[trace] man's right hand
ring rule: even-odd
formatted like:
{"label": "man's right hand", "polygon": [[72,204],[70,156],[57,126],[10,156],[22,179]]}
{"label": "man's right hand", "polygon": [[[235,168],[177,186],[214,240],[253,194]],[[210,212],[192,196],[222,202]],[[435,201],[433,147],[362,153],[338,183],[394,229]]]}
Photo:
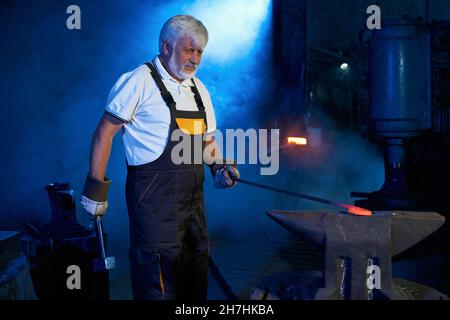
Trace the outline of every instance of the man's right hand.
{"label": "man's right hand", "polygon": [[107,200],[101,202],[92,200],[83,195],[82,194],[80,201],[81,204],[91,219],[95,219],[96,216],[102,216],[105,214],[108,207],[108,204]]}
{"label": "man's right hand", "polygon": [[91,218],[104,215],[108,206],[107,195],[111,182],[106,176],[102,181],[88,174],[85,182],[84,189],[81,196],[80,203]]}

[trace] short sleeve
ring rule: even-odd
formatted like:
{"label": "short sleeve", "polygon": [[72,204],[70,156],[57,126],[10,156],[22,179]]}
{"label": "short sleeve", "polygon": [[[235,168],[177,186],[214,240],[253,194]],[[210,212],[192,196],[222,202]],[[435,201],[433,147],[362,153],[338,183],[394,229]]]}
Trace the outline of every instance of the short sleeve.
{"label": "short sleeve", "polygon": [[113,86],[109,93],[106,105],[105,112],[124,122],[129,122],[134,114],[137,107],[142,100],[144,84],[145,79],[143,77],[143,73],[136,70],[123,74]]}

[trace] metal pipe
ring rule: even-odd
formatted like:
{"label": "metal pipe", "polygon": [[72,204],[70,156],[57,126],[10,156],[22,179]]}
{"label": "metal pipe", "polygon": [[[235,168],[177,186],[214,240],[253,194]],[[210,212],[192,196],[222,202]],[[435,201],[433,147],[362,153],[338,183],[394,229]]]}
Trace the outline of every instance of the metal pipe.
{"label": "metal pipe", "polygon": [[288,190],[277,188],[270,186],[242,179],[234,179],[237,181],[245,184],[279,193],[288,195],[317,202],[322,203],[329,205],[335,206],[346,209],[347,212],[352,214],[368,216],[372,215],[372,212],[368,210],[363,208],[337,202],[316,197]]}
{"label": "metal pipe", "polygon": [[223,292],[226,296],[228,300],[239,300],[231,288],[222,275],[220,271],[211,256],[209,256],[209,263],[208,265],[212,275],[215,278]]}

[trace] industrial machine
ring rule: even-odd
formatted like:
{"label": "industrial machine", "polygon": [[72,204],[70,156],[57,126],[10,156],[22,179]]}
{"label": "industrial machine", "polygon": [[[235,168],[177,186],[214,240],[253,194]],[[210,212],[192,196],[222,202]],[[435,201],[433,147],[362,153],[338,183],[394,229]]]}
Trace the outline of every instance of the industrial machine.
{"label": "industrial machine", "polygon": [[412,19],[406,16],[402,19],[382,21],[381,30],[365,30],[364,42],[368,45],[370,107],[369,132],[372,139],[383,146],[385,157],[385,181],[380,190],[371,193],[353,192],[352,197],[361,198],[355,204],[375,210],[436,210],[445,215],[449,214],[449,207],[442,200],[446,198],[445,192],[450,187],[447,179],[449,175],[448,160],[450,160],[449,119],[450,100],[448,94],[450,80],[448,76],[450,68],[450,29],[448,23],[427,23],[422,19]]}
{"label": "industrial machine", "polygon": [[[352,192],[351,196],[358,199],[354,205],[374,213],[366,216],[359,216],[348,212],[324,210],[306,211],[267,211],[268,216],[295,235],[324,250],[324,270],[277,273],[264,279],[253,291],[252,299],[282,299],[395,300],[448,299],[445,294],[416,282],[393,278],[393,257],[400,256],[412,248],[422,245],[422,249],[418,254],[439,253],[444,265],[448,255],[448,223],[444,223],[450,212],[449,193],[450,187],[450,123],[449,119],[450,101],[450,26],[448,22],[436,22],[428,23],[426,19],[412,19],[406,16],[401,19],[382,21],[380,30],[365,30],[363,40],[368,50],[370,105],[369,120],[369,137],[384,148],[385,180],[380,190],[372,192]],[[291,195],[305,197],[293,191],[289,191]],[[324,203],[336,205],[329,201]]]}

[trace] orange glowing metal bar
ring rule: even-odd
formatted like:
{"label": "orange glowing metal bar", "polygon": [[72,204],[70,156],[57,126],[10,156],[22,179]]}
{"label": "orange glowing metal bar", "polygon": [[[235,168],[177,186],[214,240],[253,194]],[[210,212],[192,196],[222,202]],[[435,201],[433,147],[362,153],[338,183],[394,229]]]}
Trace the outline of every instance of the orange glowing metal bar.
{"label": "orange glowing metal bar", "polygon": [[359,207],[351,205],[338,203],[337,205],[343,208],[346,208],[349,214],[350,213],[356,215],[366,216],[370,216],[372,215],[372,211]]}
{"label": "orange glowing metal bar", "polygon": [[306,138],[298,137],[288,137],[287,139],[289,144],[306,145],[307,145],[307,140]]}
{"label": "orange glowing metal bar", "polygon": [[369,216],[370,216],[372,215],[372,211],[359,207],[353,206],[349,208],[348,207],[348,212],[356,215]]}
{"label": "orange glowing metal bar", "polygon": [[335,206],[346,209],[349,214],[364,216],[372,216],[372,211],[359,207],[347,204],[340,203],[329,200],[316,197],[296,192],[288,190],[277,188],[270,186],[238,178],[234,180],[245,184],[272,191],[305,199],[330,205]]}

